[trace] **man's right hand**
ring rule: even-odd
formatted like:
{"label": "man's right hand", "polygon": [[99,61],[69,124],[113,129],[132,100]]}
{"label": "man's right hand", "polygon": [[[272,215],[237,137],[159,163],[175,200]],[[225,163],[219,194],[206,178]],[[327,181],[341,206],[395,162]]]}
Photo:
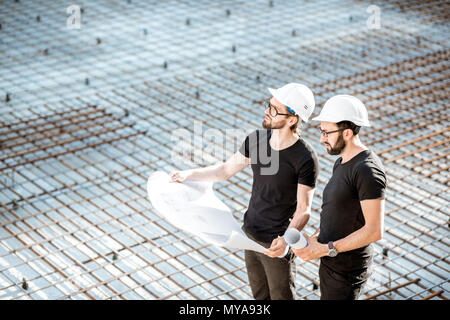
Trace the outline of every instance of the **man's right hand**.
{"label": "man's right hand", "polygon": [[176,171],[169,173],[170,180],[173,182],[177,182],[181,183],[185,181],[190,174],[190,172],[189,170],[185,170],[183,171]]}

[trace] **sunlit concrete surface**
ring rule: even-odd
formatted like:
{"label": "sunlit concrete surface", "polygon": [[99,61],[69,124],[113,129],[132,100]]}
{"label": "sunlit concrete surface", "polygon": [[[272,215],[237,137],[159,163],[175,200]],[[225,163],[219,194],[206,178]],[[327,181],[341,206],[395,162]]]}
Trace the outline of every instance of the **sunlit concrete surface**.
{"label": "sunlit concrete surface", "polygon": [[[0,299],[251,299],[242,251],[215,247],[175,228],[157,215],[147,196],[146,180],[154,170],[186,169],[222,161],[239,147],[243,133],[261,127],[264,114],[263,99],[268,98],[267,87],[277,87],[292,81],[308,84],[315,94],[318,114],[324,102],[334,94],[349,93],[358,97],[367,105],[372,127],[361,130],[361,141],[377,152],[387,169],[388,181],[384,239],[375,244],[374,272],[360,299],[449,299],[449,290],[449,148],[449,1],[378,1],[373,8],[373,1],[205,1],[78,1],[80,17],[78,26],[69,1],[10,1],[0,3]],[[235,218],[242,220],[251,193],[251,171],[248,167],[228,181],[214,184],[217,195],[233,210]],[[328,155],[320,143],[317,123],[311,122],[303,126],[303,136],[319,153],[321,167],[312,216],[305,230],[309,235],[318,227],[322,193],[336,158]],[[297,299],[318,299],[318,260],[306,263],[297,258]],[[196,137],[206,137],[182,159],[174,155],[180,144],[173,134],[182,130],[193,143]],[[222,151],[195,157],[195,151],[205,151],[205,145]],[[217,129],[219,140],[208,139],[207,129]],[[230,142],[229,132],[234,130],[239,137]]]}

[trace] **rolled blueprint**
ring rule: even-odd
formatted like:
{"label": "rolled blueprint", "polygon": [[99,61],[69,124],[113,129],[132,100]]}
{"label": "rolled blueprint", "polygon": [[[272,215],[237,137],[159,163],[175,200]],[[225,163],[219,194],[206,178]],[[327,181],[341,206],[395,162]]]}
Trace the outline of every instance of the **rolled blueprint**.
{"label": "rolled blueprint", "polygon": [[301,232],[294,228],[288,228],[285,233],[284,235],[284,239],[289,246],[294,249],[301,249],[307,246],[308,244],[307,240],[305,238],[302,234]]}

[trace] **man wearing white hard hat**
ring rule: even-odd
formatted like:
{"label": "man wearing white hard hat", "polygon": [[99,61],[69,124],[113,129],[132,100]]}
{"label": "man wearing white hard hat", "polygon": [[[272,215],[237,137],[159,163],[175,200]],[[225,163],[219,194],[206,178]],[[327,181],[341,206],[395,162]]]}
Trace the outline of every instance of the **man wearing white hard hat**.
{"label": "man wearing white hard hat", "polygon": [[319,227],[312,237],[305,236],[310,244],[303,249],[294,250],[295,254],[306,261],[321,258],[319,270],[321,299],[331,299],[335,300],[348,299],[352,300],[358,299],[364,286],[371,274],[371,265],[373,258],[373,251],[371,243],[382,239],[384,218],[386,178],[385,171],[378,157],[363,144],[359,137],[359,131],[362,126],[370,126],[367,110],[362,102],[355,97],[348,95],[338,95],[331,98],[325,103],[318,117],[312,119],[320,122],[321,140],[330,155],[340,155],[333,166],[333,173],[323,192],[323,201]]}
{"label": "man wearing white hard hat", "polygon": [[221,181],[226,180],[250,164],[253,172],[253,187],[248,209],[244,216],[243,230],[248,236],[268,249],[266,254],[245,250],[245,260],[252,293],[256,300],[295,299],[295,256],[287,245],[282,236],[288,227],[296,228],[301,231],[309,220],[318,169],[318,162],[314,149],[299,136],[300,121],[307,122],[314,109],[315,104],[313,94],[308,87],[297,83],[290,83],[278,89],[268,89],[273,96],[266,103],[265,116],[262,125],[265,130],[257,130],[248,135],[239,150],[223,164],[197,169],[170,173],[172,181],[198,180]]}

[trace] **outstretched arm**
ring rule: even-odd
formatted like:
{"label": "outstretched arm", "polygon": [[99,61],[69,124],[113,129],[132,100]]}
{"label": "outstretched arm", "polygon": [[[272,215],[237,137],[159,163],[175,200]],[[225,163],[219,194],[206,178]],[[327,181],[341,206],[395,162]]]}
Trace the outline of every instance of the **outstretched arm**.
{"label": "outstretched arm", "polygon": [[244,169],[250,162],[250,158],[248,158],[243,155],[238,151],[229,158],[226,162],[202,168],[191,169],[189,170],[171,172],[169,175],[172,181],[177,182],[183,182],[187,180],[192,180],[211,181],[215,182],[227,180],[238,172]]}

